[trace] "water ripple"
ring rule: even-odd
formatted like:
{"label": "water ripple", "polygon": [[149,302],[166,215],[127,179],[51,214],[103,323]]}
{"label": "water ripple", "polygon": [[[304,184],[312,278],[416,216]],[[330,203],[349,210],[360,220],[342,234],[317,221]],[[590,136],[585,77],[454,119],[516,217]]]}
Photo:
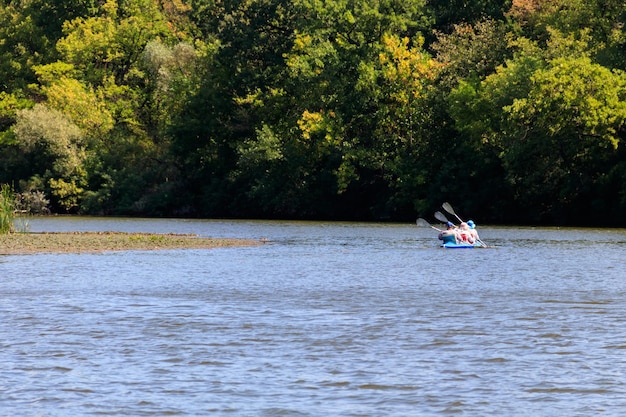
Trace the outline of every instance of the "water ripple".
{"label": "water ripple", "polygon": [[[136,415],[347,416],[524,415],[620,416],[626,405],[623,317],[626,312],[626,284],[617,265],[622,262],[624,235],[595,231],[532,229],[487,229],[480,235],[501,247],[493,250],[455,252],[437,249],[431,236],[404,226],[298,223],[128,221],[127,227],[213,235],[233,230],[245,237],[265,236],[275,243],[257,248],[130,253],[4,257],[0,264],[0,375],[0,415]],[[507,235],[520,236],[514,246]]]}

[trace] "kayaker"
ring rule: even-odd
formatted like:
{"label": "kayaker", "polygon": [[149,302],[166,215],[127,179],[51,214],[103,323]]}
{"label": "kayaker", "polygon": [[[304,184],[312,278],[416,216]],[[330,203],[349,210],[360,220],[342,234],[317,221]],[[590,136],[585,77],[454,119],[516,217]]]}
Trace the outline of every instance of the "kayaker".
{"label": "kayaker", "polygon": [[473,235],[468,223],[464,222],[462,222],[459,229],[458,236],[458,240],[462,243],[471,244],[473,245],[476,241]]}
{"label": "kayaker", "polygon": [[474,222],[472,220],[468,220],[467,223],[468,226],[470,230],[470,232],[475,242],[480,242],[480,238],[477,229],[476,231],[476,226]]}
{"label": "kayaker", "polygon": [[451,243],[458,244],[458,236],[457,234],[455,225],[451,222],[447,222],[447,229],[444,231],[440,232],[439,237],[438,235],[439,240],[442,240],[444,244],[447,243]]}

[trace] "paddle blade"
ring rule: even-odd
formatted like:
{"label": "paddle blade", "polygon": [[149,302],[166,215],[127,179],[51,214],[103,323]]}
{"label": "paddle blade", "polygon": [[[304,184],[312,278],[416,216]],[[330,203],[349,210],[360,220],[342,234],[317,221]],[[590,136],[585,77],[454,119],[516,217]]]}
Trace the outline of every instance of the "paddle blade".
{"label": "paddle blade", "polygon": [[425,220],[422,218],[418,218],[416,221],[416,225],[420,227],[429,227],[440,232],[443,231],[431,225]]}
{"label": "paddle blade", "polygon": [[452,207],[448,202],[444,202],[442,205],[442,208],[449,213],[453,215],[455,215],[455,213]]}
{"label": "paddle blade", "polygon": [[453,215],[458,219],[458,221],[462,223],[463,221],[455,212],[451,205],[449,203],[445,202],[441,205],[444,209],[444,210]]}
{"label": "paddle blade", "polygon": [[418,218],[416,221],[416,225],[420,227],[431,227],[431,226],[426,220],[422,218]]}
{"label": "paddle blade", "polygon": [[447,218],[444,214],[438,211],[434,213],[434,217],[438,220],[446,224],[447,224],[449,220]]}

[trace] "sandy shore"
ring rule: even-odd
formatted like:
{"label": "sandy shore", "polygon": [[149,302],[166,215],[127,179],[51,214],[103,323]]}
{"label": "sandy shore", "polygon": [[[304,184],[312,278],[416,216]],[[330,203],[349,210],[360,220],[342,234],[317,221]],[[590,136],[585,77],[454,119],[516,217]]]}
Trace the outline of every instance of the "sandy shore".
{"label": "sandy shore", "polygon": [[207,249],[225,247],[253,246],[263,243],[259,241],[243,239],[213,238],[203,238],[190,234],[162,234],[107,232],[64,232],[60,233],[16,233],[0,235],[0,255],[44,253],[94,253],[112,251],[139,250],[190,249]]}

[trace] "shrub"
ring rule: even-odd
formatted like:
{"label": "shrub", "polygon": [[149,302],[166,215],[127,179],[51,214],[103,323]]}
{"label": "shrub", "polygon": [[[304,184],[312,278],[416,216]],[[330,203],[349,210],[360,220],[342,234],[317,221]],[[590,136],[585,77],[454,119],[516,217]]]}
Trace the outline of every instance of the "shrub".
{"label": "shrub", "polygon": [[25,214],[36,215],[49,214],[50,212],[48,207],[49,201],[45,196],[45,195],[42,191],[34,190],[32,191],[26,191],[15,195],[15,202],[17,211],[23,215]]}

